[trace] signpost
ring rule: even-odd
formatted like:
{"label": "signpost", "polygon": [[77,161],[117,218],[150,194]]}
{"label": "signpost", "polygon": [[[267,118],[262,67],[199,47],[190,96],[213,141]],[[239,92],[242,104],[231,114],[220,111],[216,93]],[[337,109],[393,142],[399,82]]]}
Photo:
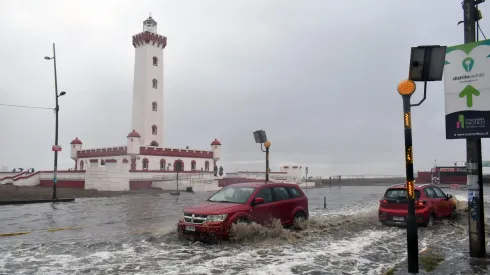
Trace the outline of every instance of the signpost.
{"label": "signpost", "polygon": [[446,139],[486,138],[490,137],[490,40],[481,41],[449,47],[447,48],[444,72],[445,107]]}
{"label": "signpost", "polygon": [[477,22],[482,17],[477,7],[483,0],[478,1],[472,0],[464,0],[462,3],[464,19],[464,44],[447,48],[444,70],[445,75],[446,139],[466,139],[468,207],[468,225],[470,257],[484,258],[486,254],[485,225],[483,195],[483,171],[481,139],[490,137],[490,59],[490,40],[479,41],[475,36],[480,30],[476,28]]}

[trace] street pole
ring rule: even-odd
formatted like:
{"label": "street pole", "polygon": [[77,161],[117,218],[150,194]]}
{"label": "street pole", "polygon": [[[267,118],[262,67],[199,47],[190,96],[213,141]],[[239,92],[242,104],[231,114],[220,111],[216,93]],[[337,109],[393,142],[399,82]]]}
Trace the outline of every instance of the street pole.
{"label": "street pole", "polygon": [[266,175],[265,182],[269,182],[269,175],[270,171],[269,162],[269,149],[271,145],[271,142],[267,140],[268,141],[264,142],[264,145],[266,149],[265,151],[266,155]]}
{"label": "street pole", "polygon": [[[55,110],[55,142],[56,148],[58,145],[58,130],[59,124],[58,119],[59,107],[58,100],[59,94],[58,96],[57,74],[56,60],[55,47],[55,43],[53,43],[53,56],[54,66],[55,88],[55,105],[56,103]],[[57,183],[57,172],[58,154],[58,150],[55,150],[54,155],[54,162],[53,183],[53,191],[52,198],[53,200],[57,199],[56,185]]]}
{"label": "street pole", "polygon": [[404,80],[398,85],[397,89],[403,100],[403,111],[405,146],[406,179],[406,197],[408,205],[408,211],[406,223],[407,229],[407,250],[408,272],[411,273],[419,273],[418,256],[418,230],[415,215],[415,201],[414,178],[413,160],[412,139],[411,116],[411,97],[416,88],[415,82],[411,80]]}
{"label": "street pole", "polygon": [[412,140],[411,117],[411,106],[410,101],[411,95],[402,95],[403,102],[404,122],[405,150],[406,166],[406,182],[408,205],[408,212],[406,226],[407,224],[407,245],[408,267],[408,273],[419,273],[418,258],[418,231],[415,214],[415,197],[414,182],[413,161]]}
{"label": "street pole", "polygon": [[177,170],[176,179],[176,183],[177,193],[179,193],[179,173]]}
{"label": "street pole", "polygon": [[[468,197],[468,216],[470,257],[482,258],[486,256],[485,231],[483,192],[482,152],[481,151],[481,138],[466,138],[467,164],[467,175]],[[476,9],[474,0],[464,0],[463,4],[464,18],[464,43],[471,43],[476,41],[476,35],[475,21]]]}
{"label": "street pole", "polygon": [[307,187],[308,179],[308,167],[305,167],[305,175],[306,173],[305,178],[306,192],[308,187],[308,185]]}

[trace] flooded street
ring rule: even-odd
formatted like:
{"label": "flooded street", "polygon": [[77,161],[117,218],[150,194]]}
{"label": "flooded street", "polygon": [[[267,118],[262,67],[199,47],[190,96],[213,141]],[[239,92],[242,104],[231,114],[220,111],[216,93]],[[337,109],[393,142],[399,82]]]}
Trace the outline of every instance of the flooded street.
{"label": "flooded street", "polygon": [[[116,198],[77,199],[75,203],[5,206],[0,208],[0,233],[22,232],[26,234],[9,237],[0,237],[0,274],[257,274],[378,274],[404,260],[406,253],[406,234],[404,228],[386,227],[379,224],[377,218],[379,201],[387,186],[312,188],[306,191],[309,198],[311,218],[302,231],[291,231],[280,228],[266,229],[253,225],[237,229],[236,240],[229,243],[210,245],[178,240],[174,229],[183,207],[205,200],[212,193],[182,194],[179,198],[167,194],[127,196]],[[431,247],[443,256],[445,262],[451,263],[451,271],[443,274],[467,274],[470,269],[472,274],[486,274],[470,267],[467,255],[468,247],[466,228],[466,215],[453,222],[443,221],[430,228],[419,228],[420,250]],[[466,191],[443,190],[461,201],[466,201]],[[327,208],[323,209],[323,196],[327,196]]]}

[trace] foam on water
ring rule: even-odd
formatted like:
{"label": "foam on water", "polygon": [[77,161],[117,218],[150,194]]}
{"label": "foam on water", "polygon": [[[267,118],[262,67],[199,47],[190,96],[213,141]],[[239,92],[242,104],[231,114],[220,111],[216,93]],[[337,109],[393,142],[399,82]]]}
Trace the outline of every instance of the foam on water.
{"label": "foam on water", "polygon": [[[398,237],[402,232],[396,229],[383,228],[377,223],[376,208],[373,204],[369,210],[353,207],[344,214],[317,214],[300,226],[302,230],[285,230],[277,221],[268,229],[255,224],[247,225],[240,225],[233,229],[234,238],[228,243],[212,246],[178,240],[175,232],[164,233],[160,231],[145,233],[146,238],[118,246],[113,243],[95,245],[87,246],[85,252],[77,255],[66,246],[56,254],[51,246],[39,246],[34,250],[28,247],[22,249],[17,248],[15,255],[0,252],[0,259],[7,261],[16,266],[17,274],[31,274],[35,270],[52,274],[60,274],[69,273],[74,274],[92,271],[123,274],[139,273],[150,274],[158,270],[157,274],[209,274],[213,273],[234,274],[294,274],[324,270],[341,271],[347,274],[357,274],[361,269],[371,275],[373,268],[378,270],[378,265],[371,258],[380,251],[372,252],[373,246],[384,239],[390,239]],[[392,254],[388,246],[383,254]],[[3,263],[0,272],[8,272]],[[100,250],[90,251],[95,247]]]}

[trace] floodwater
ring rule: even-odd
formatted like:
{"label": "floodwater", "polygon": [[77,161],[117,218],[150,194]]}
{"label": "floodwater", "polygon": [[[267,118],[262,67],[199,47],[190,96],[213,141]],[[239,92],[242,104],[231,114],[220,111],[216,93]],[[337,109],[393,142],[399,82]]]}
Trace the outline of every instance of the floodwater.
{"label": "floodwater", "polygon": [[[384,270],[404,261],[406,254],[406,231],[402,228],[381,226],[377,220],[377,207],[387,186],[370,186],[354,187],[350,186],[306,190],[310,206],[311,217],[302,231],[290,231],[279,227],[267,229],[254,225],[236,229],[236,239],[231,242],[214,245],[179,240],[175,232],[175,225],[180,215],[182,207],[204,201],[212,193],[182,193],[179,198],[167,194],[126,196],[115,198],[101,198],[79,199],[72,203],[1,206],[0,211],[0,233],[25,232],[22,236],[0,237],[0,274],[211,274],[284,274],[382,274]],[[485,270],[475,268],[468,258],[467,221],[466,214],[455,222],[441,221],[431,228],[419,228],[420,251],[429,247],[444,257],[441,269],[446,263],[450,265],[450,270],[438,270],[429,274],[486,274]],[[466,192],[444,189],[465,204]],[[327,196],[327,209],[323,208],[323,196]],[[403,275],[406,269],[399,271]]]}

